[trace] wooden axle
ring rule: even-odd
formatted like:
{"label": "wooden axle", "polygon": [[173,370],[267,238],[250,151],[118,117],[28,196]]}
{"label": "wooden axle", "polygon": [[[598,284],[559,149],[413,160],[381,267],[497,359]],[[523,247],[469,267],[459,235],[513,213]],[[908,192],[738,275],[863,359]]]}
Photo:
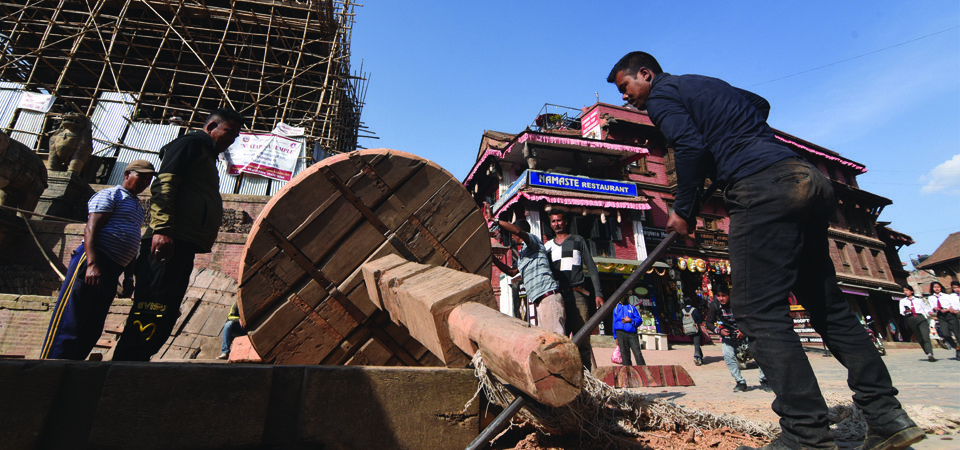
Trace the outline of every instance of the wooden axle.
{"label": "wooden axle", "polygon": [[578,349],[570,339],[505,315],[494,309],[495,299],[488,278],[443,267],[436,267],[409,262],[394,254],[363,264],[362,269],[369,296],[378,307],[389,312],[391,320],[406,327],[411,335],[449,367],[463,367],[479,349],[488,369],[502,381],[516,387],[541,403],[556,407],[565,405],[578,396],[583,384],[583,371]]}

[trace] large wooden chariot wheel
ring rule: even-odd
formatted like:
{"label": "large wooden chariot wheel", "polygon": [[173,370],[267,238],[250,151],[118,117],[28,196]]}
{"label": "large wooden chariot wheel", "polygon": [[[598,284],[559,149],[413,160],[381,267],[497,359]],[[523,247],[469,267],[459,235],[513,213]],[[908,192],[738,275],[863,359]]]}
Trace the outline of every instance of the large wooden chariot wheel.
{"label": "large wooden chariot wheel", "polygon": [[342,154],[320,161],[300,174],[271,199],[254,224],[244,248],[239,290],[241,318],[253,345],[264,361],[280,364],[379,365],[438,366],[443,364],[369,299],[360,268],[362,264],[393,253],[411,261],[446,267],[490,277],[491,261],[489,232],[478,206],[460,182],[435,163],[408,153],[383,148]]}

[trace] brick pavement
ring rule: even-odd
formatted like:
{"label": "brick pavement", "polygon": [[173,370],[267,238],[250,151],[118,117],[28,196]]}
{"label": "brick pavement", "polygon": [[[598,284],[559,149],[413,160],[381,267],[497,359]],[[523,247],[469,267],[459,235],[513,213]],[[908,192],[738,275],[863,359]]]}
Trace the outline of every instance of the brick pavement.
{"label": "brick pavement", "polygon": [[[698,367],[693,364],[693,348],[691,344],[672,344],[669,351],[644,350],[643,355],[647,365],[682,365],[690,374],[697,385],[690,387],[636,388],[639,392],[667,399],[679,404],[716,413],[730,413],[753,420],[776,421],[778,416],[769,408],[774,396],[757,388],[759,384],[756,365],[752,360],[742,373],[751,390],[742,394],[731,391],[735,384],[723,361],[720,344],[703,346],[704,364]],[[927,361],[918,346],[912,347],[903,345],[889,350],[884,358],[896,386],[900,392],[898,397],[904,405],[936,406],[960,418],[960,361],[953,358],[954,352],[938,349],[934,351],[939,360],[932,363]],[[832,357],[821,351],[813,350],[807,353],[824,394],[829,399],[834,398],[841,400],[849,399],[852,394],[846,384],[846,370]],[[960,448],[960,435],[939,436],[928,435],[927,439],[912,447],[917,450],[943,450]],[[610,361],[613,344],[612,337],[594,336],[593,341],[598,365],[613,365]]]}

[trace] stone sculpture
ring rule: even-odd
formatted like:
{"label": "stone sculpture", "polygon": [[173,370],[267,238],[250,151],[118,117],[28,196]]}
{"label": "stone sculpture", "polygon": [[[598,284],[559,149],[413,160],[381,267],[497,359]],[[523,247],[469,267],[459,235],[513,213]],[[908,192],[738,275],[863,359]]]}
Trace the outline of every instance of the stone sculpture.
{"label": "stone sculpture", "polygon": [[92,152],[92,133],[89,118],[79,113],[67,113],[62,116],[61,127],[50,135],[49,148],[50,154],[48,162],[48,169],[55,171],[65,171],[72,172],[82,178],[84,167]]}

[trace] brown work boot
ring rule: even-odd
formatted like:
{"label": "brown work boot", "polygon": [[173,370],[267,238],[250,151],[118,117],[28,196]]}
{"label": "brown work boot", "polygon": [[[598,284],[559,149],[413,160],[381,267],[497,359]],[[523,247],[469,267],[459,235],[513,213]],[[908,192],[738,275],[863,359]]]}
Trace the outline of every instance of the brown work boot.
{"label": "brown work boot", "polygon": [[904,449],[917,442],[925,438],[925,434],[923,430],[916,425],[905,413],[896,419],[882,426],[873,427],[868,424],[866,438],[860,450],[897,450]]}

